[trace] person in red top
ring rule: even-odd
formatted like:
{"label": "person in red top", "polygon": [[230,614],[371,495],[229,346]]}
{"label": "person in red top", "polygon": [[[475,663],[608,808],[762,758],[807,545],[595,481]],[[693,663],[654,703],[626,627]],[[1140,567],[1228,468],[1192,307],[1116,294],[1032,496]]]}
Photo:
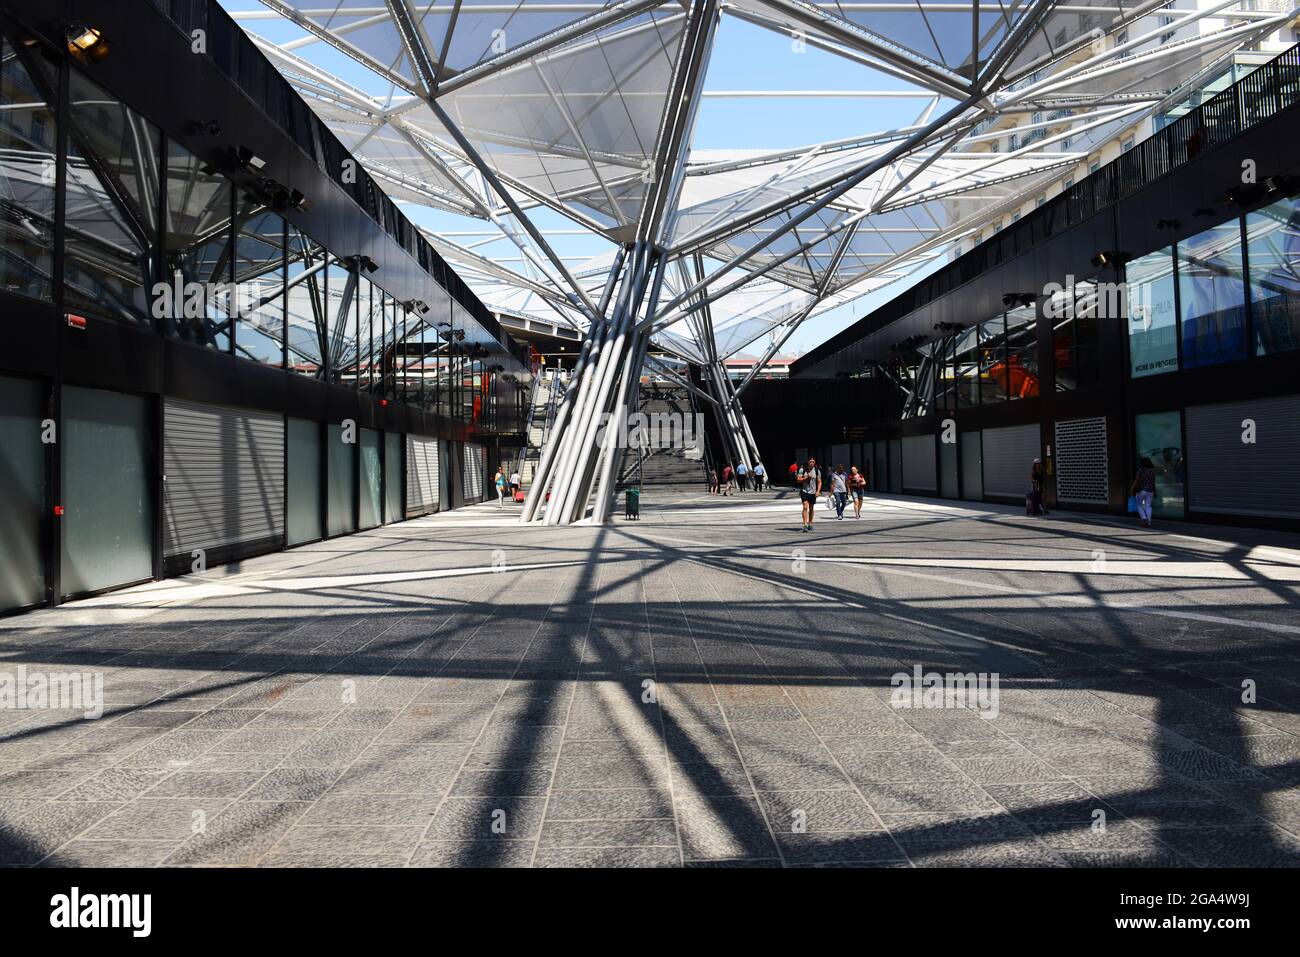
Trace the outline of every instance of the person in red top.
{"label": "person in red top", "polygon": [[733,475],[732,465],[728,464],[724,466],[722,473],[722,495],[730,494]]}

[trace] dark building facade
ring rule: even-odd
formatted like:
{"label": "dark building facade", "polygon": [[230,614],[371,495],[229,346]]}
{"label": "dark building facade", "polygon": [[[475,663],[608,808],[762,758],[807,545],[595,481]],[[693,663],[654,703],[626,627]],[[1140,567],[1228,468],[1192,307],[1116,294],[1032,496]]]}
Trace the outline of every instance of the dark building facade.
{"label": "dark building facade", "polygon": [[4,320],[0,367],[0,612],[46,604],[337,535],[481,499],[504,446],[519,445],[528,387],[528,356],[223,11],[210,0],[6,0],[0,6],[0,313]]}
{"label": "dark building facade", "polygon": [[[817,413],[765,440],[787,460],[813,453],[823,462],[866,465],[878,490],[978,501],[1023,501],[1035,457],[1043,459],[1047,504],[1124,515],[1137,464],[1150,458],[1157,475],[1156,517],[1300,527],[1300,501],[1293,490],[1300,471],[1300,55],[1294,47],[792,364],[792,383]],[[860,386],[861,402],[822,402],[815,395],[845,389],[845,382],[876,383],[876,392]],[[748,399],[748,407],[781,404],[763,391]]]}

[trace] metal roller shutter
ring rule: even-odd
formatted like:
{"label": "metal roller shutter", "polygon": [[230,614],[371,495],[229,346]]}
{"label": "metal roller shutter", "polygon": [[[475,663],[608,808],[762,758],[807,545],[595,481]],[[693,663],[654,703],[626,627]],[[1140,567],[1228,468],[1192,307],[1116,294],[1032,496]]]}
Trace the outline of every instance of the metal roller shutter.
{"label": "metal roller shutter", "polygon": [[959,440],[960,468],[961,472],[961,491],[963,499],[979,501],[983,499],[981,433],[980,431],[960,433]]}
{"label": "metal roller shutter", "polygon": [[902,439],[902,483],[904,488],[932,492],[937,491],[936,476],[936,461],[933,435],[907,436]]}
{"label": "metal roller shutter", "polygon": [[983,490],[985,496],[1023,499],[1029,486],[1029,476],[1033,460],[1041,456],[1040,427],[1037,423],[1023,426],[982,430]]}
{"label": "metal roller shutter", "polygon": [[190,568],[194,549],[204,549],[208,564],[281,546],[284,541],[284,478],[285,428],[282,416],[166,399],[164,414],[164,466],[166,474],[164,508],[164,555],[171,569],[181,564]]}
{"label": "metal roller shutter", "polygon": [[844,465],[846,474],[851,463],[849,446],[845,444],[832,446],[831,452],[831,461],[827,463],[832,469],[839,465]]}
{"label": "metal roller shutter", "polygon": [[[1291,518],[1300,517],[1300,500],[1296,494],[1297,465],[1300,461],[1300,395],[1277,398],[1191,407],[1185,409],[1189,505],[1192,510],[1224,514]],[[1243,441],[1252,425],[1254,442]]]}
{"label": "metal roller shutter", "polygon": [[891,493],[901,493],[903,489],[901,443],[901,439],[889,439],[888,444],[889,467],[888,482],[888,488]]}
{"label": "metal roller shutter", "polygon": [[407,435],[406,473],[406,509],[408,518],[438,510],[440,483],[438,447],[440,442],[436,439]]}
{"label": "metal roller shutter", "polygon": [[872,472],[868,479],[870,490],[877,493],[887,492],[888,479],[887,456],[887,443],[884,439],[874,442],[873,463]]}
{"label": "metal roller shutter", "polygon": [[1109,500],[1107,437],[1107,425],[1105,417],[1058,421],[1055,426],[1056,444],[1056,485],[1057,499],[1061,502],[1106,505]]}
{"label": "metal roller shutter", "polygon": [[466,443],[463,447],[463,454],[462,475],[465,505],[482,501],[484,496],[484,487],[486,467],[486,457],[484,447],[473,443]]}

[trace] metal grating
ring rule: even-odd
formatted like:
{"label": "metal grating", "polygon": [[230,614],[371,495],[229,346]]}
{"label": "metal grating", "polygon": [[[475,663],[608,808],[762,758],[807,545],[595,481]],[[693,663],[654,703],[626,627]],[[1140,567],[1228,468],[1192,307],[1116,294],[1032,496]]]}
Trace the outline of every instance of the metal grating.
{"label": "metal grating", "polygon": [[1056,488],[1058,502],[1106,505],[1109,500],[1107,429],[1105,416],[1059,421],[1055,425],[1056,443]]}

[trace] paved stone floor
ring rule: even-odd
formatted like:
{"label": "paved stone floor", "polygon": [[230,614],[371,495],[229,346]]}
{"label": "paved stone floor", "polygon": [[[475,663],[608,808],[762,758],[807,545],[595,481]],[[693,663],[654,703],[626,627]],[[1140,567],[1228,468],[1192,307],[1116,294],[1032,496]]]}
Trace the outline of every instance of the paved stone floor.
{"label": "paved stone floor", "polygon": [[[815,532],[802,535],[790,493],[714,497],[648,491],[640,522],[566,529],[522,528],[492,503],[0,621],[0,672],[103,674],[106,712],[94,721],[65,710],[0,710],[0,863],[15,865],[584,865],[1294,865],[1300,861],[1300,538],[1172,524],[1154,529],[1080,516],[1027,519],[1014,510],[902,498],[870,498],[860,521],[819,514]],[[892,677],[922,671],[997,676],[998,696],[951,707],[898,708]]]}

